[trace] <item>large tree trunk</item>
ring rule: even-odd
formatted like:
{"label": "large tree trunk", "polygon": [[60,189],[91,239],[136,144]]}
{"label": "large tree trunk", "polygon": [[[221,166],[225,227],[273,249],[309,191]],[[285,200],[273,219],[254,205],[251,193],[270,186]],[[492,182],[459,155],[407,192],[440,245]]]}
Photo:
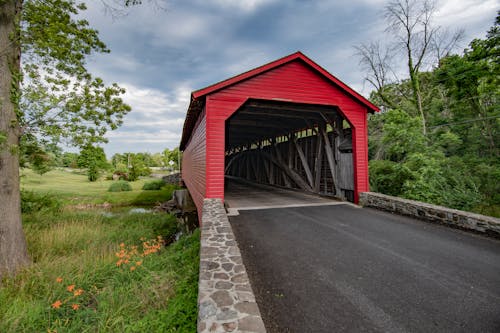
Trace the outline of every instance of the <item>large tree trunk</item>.
{"label": "large tree trunk", "polygon": [[12,274],[30,262],[27,253],[26,244],[21,221],[19,170],[19,148],[20,128],[16,114],[16,109],[18,105],[17,94],[19,90],[20,56],[20,42],[16,27],[23,1],[17,0],[5,0],[0,2],[0,278],[5,275]]}

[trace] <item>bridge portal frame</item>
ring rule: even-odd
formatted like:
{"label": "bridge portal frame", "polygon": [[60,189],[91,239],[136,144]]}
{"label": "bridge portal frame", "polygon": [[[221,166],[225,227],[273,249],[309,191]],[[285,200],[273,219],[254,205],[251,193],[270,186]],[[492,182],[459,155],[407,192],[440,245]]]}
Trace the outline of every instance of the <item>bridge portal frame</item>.
{"label": "bridge portal frame", "polygon": [[[359,193],[369,191],[368,172],[368,147],[367,112],[377,112],[378,108],[299,51],[290,55],[244,73],[192,93],[191,100],[184,125],[180,148],[183,152],[182,177],[191,194],[200,214],[204,198],[217,198],[224,199],[224,176],[226,168],[226,155],[239,146],[255,144],[258,135],[248,138],[246,144],[242,141],[244,136],[240,135],[238,140],[232,139],[226,122],[236,113],[256,101],[262,103],[284,105],[279,103],[299,105],[305,108],[309,105],[316,107],[320,106],[326,109],[335,109],[349,125],[352,139],[353,191],[353,201],[358,203]],[[317,122],[293,131],[295,136],[298,131],[307,130],[315,130],[323,135],[322,129],[329,125],[334,133],[336,125],[335,119],[329,122],[327,118],[323,123]],[[262,128],[255,126],[255,132],[262,133]],[[290,132],[287,137],[293,140]],[[286,127],[285,120],[282,125]],[[272,135],[277,133],[270,131]]]}

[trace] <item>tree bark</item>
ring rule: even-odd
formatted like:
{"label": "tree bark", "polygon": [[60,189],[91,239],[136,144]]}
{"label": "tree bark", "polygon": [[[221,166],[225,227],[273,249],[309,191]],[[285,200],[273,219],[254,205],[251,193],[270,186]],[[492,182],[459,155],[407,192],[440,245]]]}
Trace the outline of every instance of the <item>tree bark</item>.
{"label": "tree bark", "polygon": [[409,53],[409,69],[411,85],[412,86],[414,102],[416,106],[421,118],[423,135],[426,136],[427,132],[426,120],[425,115],[422,104],[422,100],[420,88],[420,81],[418,77],[419,73],[412,69],[412,63],[411,56]]}
{"label": "tree bark", "polygon": [[20,44],[17,26],[23,2],[19,0],[5,0],[0,2],[0,277],[14,274],[21,268],[28,265],[30,261],[27,252],[25,237],[22,229],[20,199],[19,156],[19,141],[21,132],[16,113],[18,102],[20,63]]}

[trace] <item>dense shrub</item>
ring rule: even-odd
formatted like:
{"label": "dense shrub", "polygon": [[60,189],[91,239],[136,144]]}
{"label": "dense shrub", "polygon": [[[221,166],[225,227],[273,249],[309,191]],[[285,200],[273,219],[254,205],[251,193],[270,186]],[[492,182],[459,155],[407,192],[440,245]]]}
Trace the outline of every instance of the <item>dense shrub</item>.
{"label": "dense shrub", "polygon": [[108,190],[110,192],[115,192],[130,191],[132,190],[131,186],[127,181],[119,180],[120,181],[113,182],[110,186]]}
{"label": "dense shrub", "polygon": [[414,178],[410,170],[402,164],[386,160],[374,160],[369,162],[370,187],[371,191],[383,193],[389,195],[397,196],[402,194],[404,183]]}
{"label": "dense shrub", "polygon": [[31,213],[46,210],[56,211],[61,209],[63,203],[52,194],[43,194],[25,190],[21,190],[21,209],[22,213]]}
{"label": "dense shrub", "polygon": [[155,180],[147,182],[143,185],[142,190],[159,190],[164,186],[166,185],[164,181],[160,179],[159,180]]}

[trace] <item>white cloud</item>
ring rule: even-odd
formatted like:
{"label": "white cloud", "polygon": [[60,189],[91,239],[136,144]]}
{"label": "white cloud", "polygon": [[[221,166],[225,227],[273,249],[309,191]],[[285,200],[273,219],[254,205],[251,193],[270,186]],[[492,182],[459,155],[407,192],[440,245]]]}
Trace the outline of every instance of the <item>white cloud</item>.
{"label": "white cloud", "polygon": [[245,12],[253,12],[258,8],[262,6],[271,4],[277,2],[276,0],[214,0],[213,2],[217,5],[223,9],[234,10],[234,9],[239,10]]}
{"label": "white cloud", "polygon": [[114,131],[108,132],[106,136],[109,140],[109,145],[113,146],[113,152],[124,152],[132,150],[130,144],[141,145],[144,147],[151,143],[159,144],[163,148],[169,147],[173,148],[179,143],[185,116],[190,100],[190,93],[192,89],[184,85],[180,85],[172,91],[167,93],[156,89],[138,87],[129,83],[119,84],[126,89],[126,93],[123,97],[124,101],[132,107],[132,111],[125,117],[123,126]]}
{"label": "white cloud", "polygon": [[132,106],[133,112],[138,112],[144,115],[154,115],[177,112],[178,113],[185,114],[189,101],[191,89],[180,84],[174,91],[167,93],[161,91],[157,89],[138,87],[132,84],[125,83],[120,85],[126,89],[126,93],[123,97],[124,101]]}
{"label": "white cloud", "polygon": [[166,143],[172,141],[180,141],[179,134],[168,130],[160,130],[155,132],[155,135],[153,135],[149,132],[111,132],[107,137],[111,140],[115,141],[119,140],[121,144],[122,143],[165,143],[164,145],[166,148]]}
{"label": "white cloud", "polygon": [[469,43],[472,38],[483,38],[486,32],[485,25],[489,27],[493,25],[496,13],[500,9],[500,4],[498,0],[447,0],[441,2],[436,15],[436,22],[440,25],[446,28],[459,29],[465,29],[466,37],[464,42]]}
{"label": "white cloud", "polygon": [[445,1],[442,1],[437,11],[436,16],[443,25],[457,25],[465,21],[478,21],[483,20],[485,16],[494,15],[499,8],[500,3],[496,0],[449,0]]}

